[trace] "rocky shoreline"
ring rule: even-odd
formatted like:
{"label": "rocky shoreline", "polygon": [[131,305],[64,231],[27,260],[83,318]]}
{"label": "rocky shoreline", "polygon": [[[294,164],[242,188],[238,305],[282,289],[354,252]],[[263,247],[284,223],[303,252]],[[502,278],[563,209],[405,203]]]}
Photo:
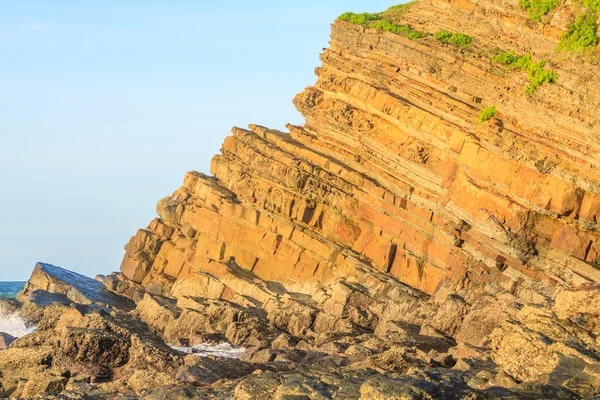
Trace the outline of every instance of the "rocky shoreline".
{"label": "rocky shoreline", "polygon": [[[184,296],[177,299],[147,293],[136,303],[118,293],[109,291],[101,282],[113,286],[117,276],[92,279],[46,264],[38,264],[18,300],[6,303],[36,327],[35,332],[18,339],[0,353],[0,397],[64,399],[195,399],[323,399],[332,398],[355,399],[541,399],[554,398],[577,399],[596,395],[600,364],[593,355],[597,345],[590,331],[600,320],[599,312],[581,313],[580,298],[592,304],[600,300],[600,290],[565,292],[547,309],[518,305],[513,297],[480,298],[462,320],[458,320],[460,301],[441,303],[391,279],[375,281],[376,286],[366,287],[366,282],[338,281],[329,288],[330,296],[319,305],[318,299],[269,291],[264,287],[262,307],[251,301],[246,307],[230,300]],[[239,359],[186,354],[166,344],[186,346],[225,342],[247,349]],[[260,280],[238,270],[240,283],[260,287]],[[450,327],[456,333],[451,337],[439,329]]]}
{"label": "rocky shoreline", "polygon": [[[317,83],[297,96],[293,103],[307,120],[304,126],[288,126],[289,134],[254,125],[246,129],[235,128],[211,163],[211,176],[191,171],[180,188],[157,204],[158,217],[129,240],[119,272],[93,279],[40,262],[16,300],[3,300],[3,306],[36,327],[35,331],[19,338],[0,335],[0,388],[0,398],[93,399],[587,399],[600,395],[600,91],[597,84],[600,68],[584,54],[557,52],[560,41],[578,15],[580,5],[565,2],[536,22],[515,0],[422,0],[375,15],[346,13],[332,25],[331,46],[322,53]],[[218,344],[240,350],[239,358],[191,354],[185,349]]]}

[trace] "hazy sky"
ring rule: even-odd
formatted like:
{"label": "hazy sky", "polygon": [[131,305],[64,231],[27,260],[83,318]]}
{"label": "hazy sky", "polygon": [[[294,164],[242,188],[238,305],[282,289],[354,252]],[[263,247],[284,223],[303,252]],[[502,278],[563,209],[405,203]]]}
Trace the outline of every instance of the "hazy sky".
{"label": "hazy sky", "polygon": [[154,217],[156,202],[179,187],[187,170],[208,172],[210,160],[232,127],[254,123],[281,129],[286,122],[303,123],[292,104],[294,95],[315,82],[314,68],[319,65],[318,55],[329,39],[329,24],[344,11],[381,11],[398,2],[374,0],[234,1],[150,1],[144,0],[62,1],[0,0],[0,223],[0,280],[26,280],[37,261],[44,261],[92,276],[118,270],[127,240]]}

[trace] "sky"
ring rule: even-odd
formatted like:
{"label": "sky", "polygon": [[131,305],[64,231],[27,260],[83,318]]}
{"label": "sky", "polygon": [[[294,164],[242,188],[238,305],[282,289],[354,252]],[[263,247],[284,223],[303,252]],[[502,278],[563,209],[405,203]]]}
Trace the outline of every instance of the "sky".
{"label": "sky", "polygon": [[329,42],[330,23],[343,12],[382,11],[398,1],[362,0],[247,1],[51,0],[0,0],[0,230],[0,281],[26,280],[39,260],[92,276],[118,271],[128,239],[154,219],[156,203],[179,187],[189,169],[208,173],[210,161],[233,126],[245,127],[252,123],[283,130],[286,123],[303,124],[303,119],[291,103],[295,95],[316,81],[314,70],[320,63],[318,55]]}

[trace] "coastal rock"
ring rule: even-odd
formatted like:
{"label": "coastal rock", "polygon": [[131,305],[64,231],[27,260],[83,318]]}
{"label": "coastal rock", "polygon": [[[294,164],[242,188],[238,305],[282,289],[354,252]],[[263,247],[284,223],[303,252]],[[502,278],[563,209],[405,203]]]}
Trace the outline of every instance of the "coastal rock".
{"label": "coastal rock", "polygon": [[[21,302],[26,302],[33,296],[32,302],[42,307],[55,303],[66,303],[69,301],[80,304],[93,304],[111,309],[130,310],[133,308],[132,302],[127,298],[115,294],[107,290],[101,282],[92,279],[76,273],[48,264],[42,263],[38,263],[23,290],[19,293],[18,298]],[[50,293],[52,295],[45,295],[39,291]]]}
{"label": "coastal rock", "polygon": [[36,331],[14,341],[10,349],[0,352],[0,368],[4,388],[12,388],[23,397],[29,397],[42,392],[61,392],[69,380],[81,380],[91,382],[125,379],[139,371],[146,371],[158,373],[172,373],[181,362],[175,352],[148,331],[144,324],[128,315],[120,312],[109,314],[101,309],[84,305],[72,307],[57,304],[47,307]]}
{"label": "coastal rock", "polygon": [[6,350],[10,345],[16,338],[6,333],[0,332],[0,350]]}
{"label": "coastal rock", "polygon": [[[255,125],[234,129],[210,164],[212,176],[193,171],[186,173],[182,186],[157,204],[157,217],[127,243],[120,272],[92,280],[46,264],[38,264],[20,297],[21,310],[39,322],[37,331],[15,341],[0,357],[2,391],[13,394],[56,391],[142,398],[288,399],[339,398],[362,399],[582,398],[600,395],[600,189],[599,158],[600,94],[597,83],[599,66],[580,55],[555,50],[579,10],[575,3],[562,3],[538,23],[514,0],[483,1],[434,0],[415,2],[385,11],[386,20],[369,27],[338,19],[332,26],[331,46],[323,51],[316,84],[296,96],[294,103],[306,120],[303,126],[289,126],[286,133]],[[166,345],[189,346],[223,342],[246,349],[240,360],[193,360]],[[493,61],[500,51],[521,55],[545,71],[556,72],[559,78],[528,91],[534,77]],[[450,33],[471,37],[468,47],[442,40]],[[492,105],[497,112],[490,119],[481,118]]]}

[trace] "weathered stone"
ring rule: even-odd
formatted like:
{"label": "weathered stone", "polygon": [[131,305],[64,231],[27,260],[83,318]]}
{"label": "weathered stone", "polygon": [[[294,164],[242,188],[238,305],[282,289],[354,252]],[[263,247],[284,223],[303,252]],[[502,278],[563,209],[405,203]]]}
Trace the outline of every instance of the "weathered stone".
{"label": "weathered stone", "polygon": [[151,390],[155,390],[175,385],[179,382],[169,374],[162,373],[154,371],[150,371],[138,370],[128,379],[127,383],[130,388],[137,392]]}
{"label": "weathered stone", "polygon": [[57,295],[61,295],[74,302],[81,304],[94,304],[109,308],[127,310],[131,310],[133,307],[132,303],[126,298],[115,294],[105,289],[101,282],[92,279],[76,273],[48,264],[38,263],[25,287],[19,294],[19,300],[26,301],[31,294],[39,290],[49,292]]}
{"label": "weathered stone", "polygon": [[10,345],[16,339],[15,337],[3,332],[0,332],[0,350],[6,350]]}

